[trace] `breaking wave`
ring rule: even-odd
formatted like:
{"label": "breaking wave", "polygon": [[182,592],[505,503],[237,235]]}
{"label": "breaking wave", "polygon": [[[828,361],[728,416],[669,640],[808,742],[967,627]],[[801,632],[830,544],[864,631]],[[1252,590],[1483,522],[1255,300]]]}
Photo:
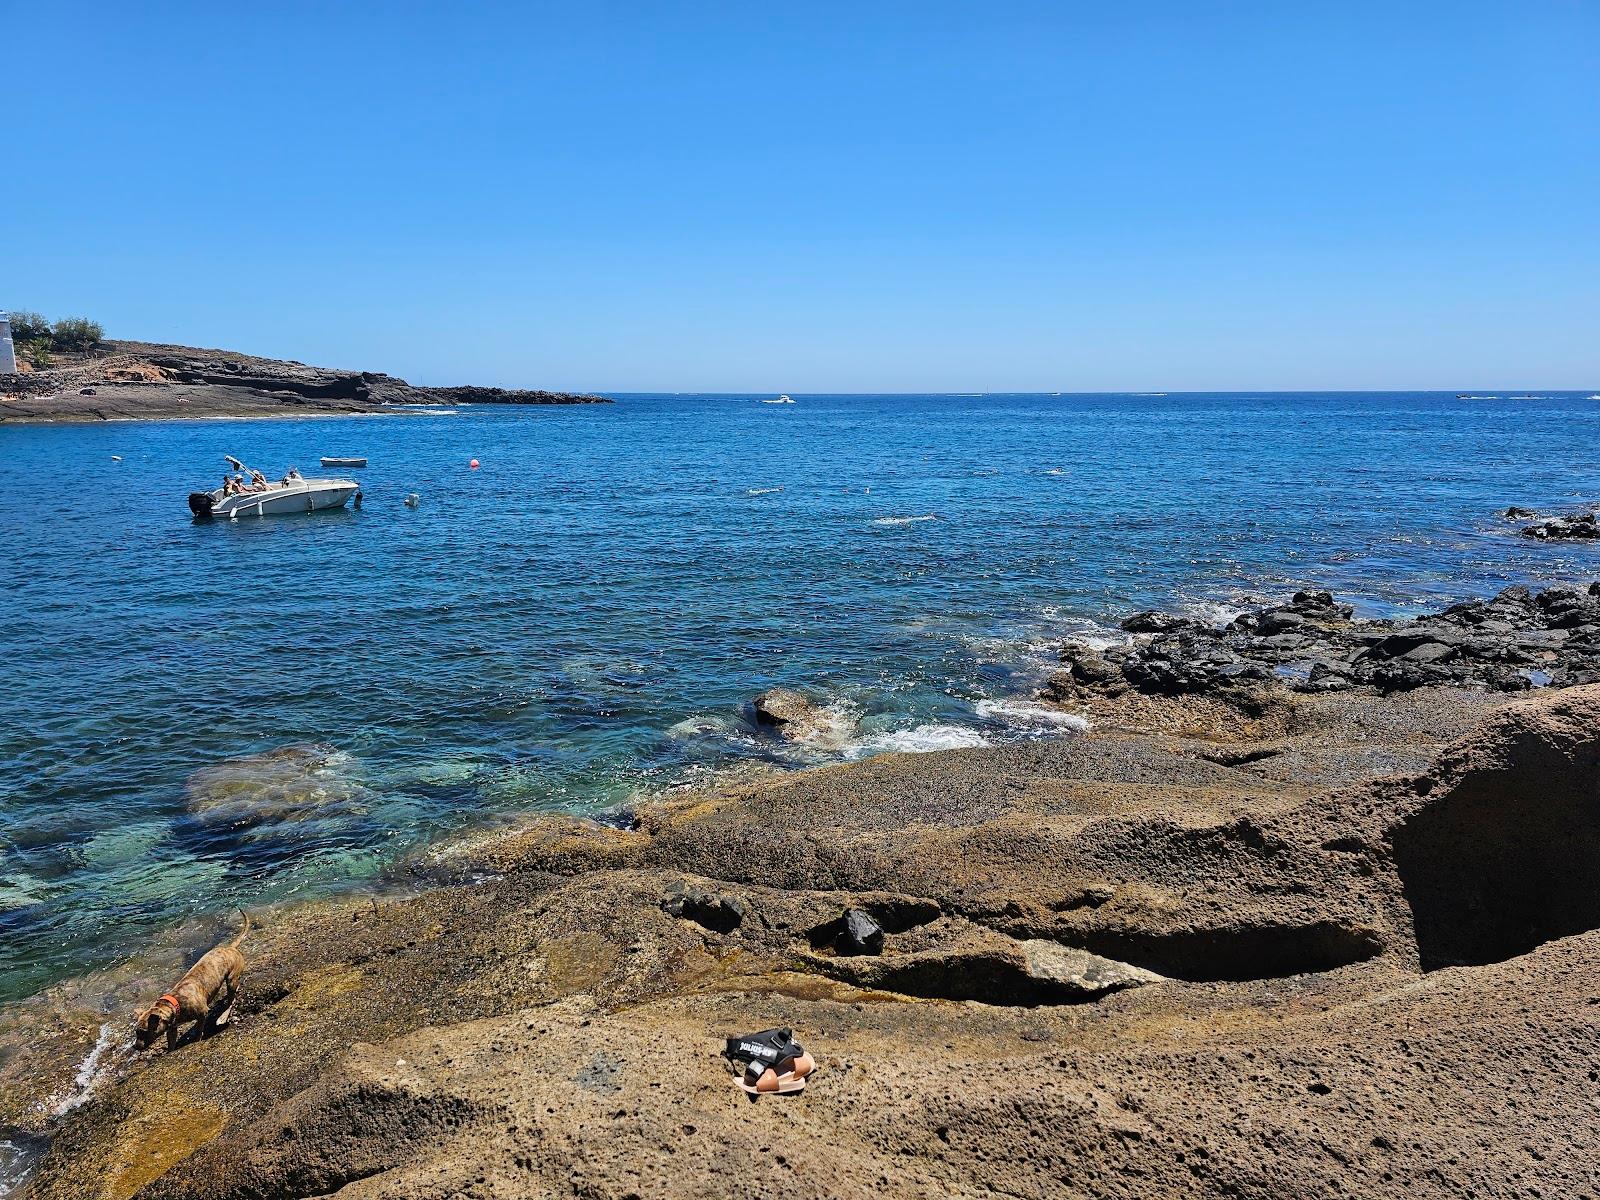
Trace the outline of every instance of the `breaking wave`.
{"label": "breaking wave", "polygon": [[846,758],[857,759],[879,753],[925,753],[946,750],[984,747],[993,744],[986,736],[971,727],[953,724],[929,723],[906,729],[876,734],[849,748],[846,752]]}
{"label": "breaking wave", "polygon": [[1085,732],[1091,727],[1087,718],[1037,701],[1017,700],[979,700],[974,707],[979,716],[1009,725]]}

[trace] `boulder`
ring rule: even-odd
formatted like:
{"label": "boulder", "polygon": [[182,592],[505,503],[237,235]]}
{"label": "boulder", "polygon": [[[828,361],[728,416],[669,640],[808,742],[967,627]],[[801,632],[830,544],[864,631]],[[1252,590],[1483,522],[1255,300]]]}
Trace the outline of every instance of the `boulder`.
{"label": "boulder", "polygon": [[680,881],[669,885],[661,903],[662,910],[671,916],[682,918],[718,933],[728,933],[740,926],[746,913],[744,901],[735,896],[712,893],[693,888]]}
{"label": "boulder", "polygon": [[786,727],[813,723],[817,720],[818,706],[798,692],[781,687],[770,689],[755,697],[750,704],[757,725],[781,730]]}
{"label": "boulder", "polygon": [[882,951],[884,940],[884,930],[869,914],[859,909],[848,909],[841,918],[839,935],[835,943],[836,952],[845,955],[877,955]]}
{"label": "boulder", "polygon": [[872,958],[837,958],[818,963],[823,970],[855,985],[929,999],[969,1001],[992,1005],[1034,1007],[1081,1003],[1115,992],[1163,980],[1157,973],[1046,939],[1015,939],[990,935],[965,939],[950,947]]}
{"label": "boulder", "polygon": [[1064,993],[1086,999],[1112,992],[1160,981],[1162,976],[1147,970],[1049,940],[1034,939],[1021,942],[1028,976],[1044,984],[1052,985]]}
{"label": "boulder", "polygon": [[756,727],[776,734],[787,741],[806,744],[820,748],[836,749],[846,740],[853,722],[841,710],[817,704],[796,690],[778,687],[768,690],[753,698],[749,703],[750,714]]}

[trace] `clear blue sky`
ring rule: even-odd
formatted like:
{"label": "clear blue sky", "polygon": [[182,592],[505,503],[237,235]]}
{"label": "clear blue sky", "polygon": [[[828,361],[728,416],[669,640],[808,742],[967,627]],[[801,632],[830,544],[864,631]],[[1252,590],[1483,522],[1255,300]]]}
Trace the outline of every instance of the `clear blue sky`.
{"label": "clear blue sky", "polygon": [[623,390],[906,391],[1293,388],[1600,387],[1600,2],[1511,0],[1501,3],[1006,3],[118,4],[9,2],[0,9],[7,112],[0,208],[10,232],[0,256],[0,304],[99,317],[112,335],[193,343],[396,373],[415,380]]}

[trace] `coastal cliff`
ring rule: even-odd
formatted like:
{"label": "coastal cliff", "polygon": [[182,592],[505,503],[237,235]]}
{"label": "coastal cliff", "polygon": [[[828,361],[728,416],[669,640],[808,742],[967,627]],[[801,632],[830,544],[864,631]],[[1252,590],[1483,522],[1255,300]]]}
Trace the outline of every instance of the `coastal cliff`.
{"label": "coastal cliff", "polygon": [[[1220,693],[1094,695],[1095,729],[1081,737],[872,760],[656,802],[624,830],[560,817],[442,848],[417,864],[436,884],[414,896],[351,900],[272,913],[252,943],[240,1018],[223,1035],[134,1063],[63,1121],[33,1183],[35,1198],[579,1196],[1057,1196],[1579,1194],[1600,1169],[1592,1072],[1600,1050],[1593,981],[1600,964],[1600,686],[1554,687],[1531,696],[1429,683],[1407,690],[1275,691],[1244,708]],[[725,1036],[774,1025],[791,1025],[820,1063],[803,1097],[748,1100],[717,1057]],[[837,936],[845,911],[869,914],[884,936],[865,952]]]}
{"label": "coastal cliff", "polygon": [[126,341],[105,341],[84,354],[63,358],[58,365],[0,377],[0,423],[379,413],[405,405],[610,403],[604,396],[477,386],[421,387],[382,373],[325,368],[225,351]]}

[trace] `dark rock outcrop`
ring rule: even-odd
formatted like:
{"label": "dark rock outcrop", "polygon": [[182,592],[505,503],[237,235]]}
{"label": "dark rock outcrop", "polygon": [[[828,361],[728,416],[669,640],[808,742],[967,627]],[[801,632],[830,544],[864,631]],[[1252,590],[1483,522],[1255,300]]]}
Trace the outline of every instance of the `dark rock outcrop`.
{"label": "dark rock outcrop", "polygon": [[1337,603],[1328,592],[1297,592],[1289,602],[1245,613],[1224,627],[1161,613],[1138,613],[1122,624],[1134,636],[1130,645],[1102,651],[1079,643],[1067,645],[1061,656],[1065,669],[1053,676],[1044,695],[1066,702],[1089,696],[1117,697],[1131,690],[1154,696],[1208,695],[1256,712],[1284,691],[1307,693],[1365,689],[1388,693],[1437,684],[1513,692],[1544,684],[1565,685],[1600,681],[1600,585],[1554,587],[1536,594],[1514,586],[1487,600],[1474,600],[1413,620],[1356,620],[1351,606]]}
{"label": "dark rock outcrop", "polygon": [[693,888],[679,880],[668,886],[661,907],[668,915],[689,920],[713,932],[728,933],[738,928],[743,921],[747,911],[745,903],[735,896],[717,894]]}
{"label": "dark rock outcrop", "polygon": [[881,926],[866,912],[853,908],[846,911],[841,918],[839,934],[834,947],[839,954],[850,956],[880,954],[883,948],[885,934]]}
{"label": "dark rock outcrop", "polygon": [[1591,511],[1586,513],[1556,517],[1524,527],[1520,532],[1525,536],[1539,540],[1600,540],[1600,511]]}

